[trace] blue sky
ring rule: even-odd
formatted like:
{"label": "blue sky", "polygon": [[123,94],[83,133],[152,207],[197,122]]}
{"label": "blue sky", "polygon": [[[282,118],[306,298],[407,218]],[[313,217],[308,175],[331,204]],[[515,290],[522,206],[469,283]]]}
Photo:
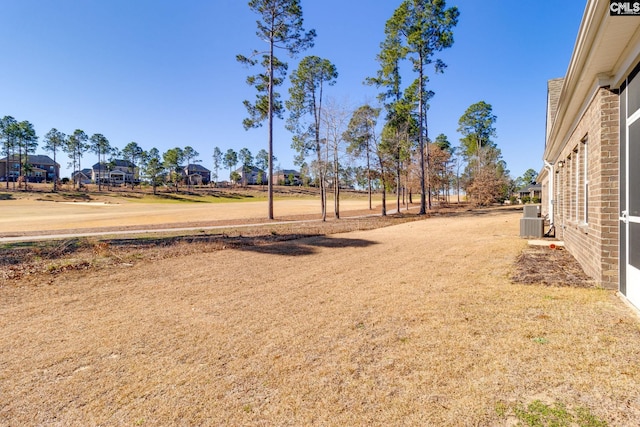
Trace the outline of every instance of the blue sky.
{"label": "blue sky", "polygon": [[[264,46],[254,33],[257,16],[250,11],[245,0],[3,0],[0,30],[0,116],[10,115],[33,123],[40,139],[53,127],[69,134],[79,127],[89,135],[100,132],[118,149],[135,140],[145,151],[155,146],[162,152],[173,147],[193,146],[199,153],[203,165],[211,169],[213,148],[248,148],[254,155],[267,144],[266,127],[245,131],[241,123],[246,114],[242,101],[255,98],[255,91],[244,82],[251,72],[235,61],[236,54],[247,54]],[[449,65],[444,74],[431,76],[429,88],[435,92],[429,113],[430,138],[443,132],[454,145],[458,144],[457,122],[468,106],[482,100],[492,105],[497,118],[497,143],[514,179],[529,168],[540,169],[544,145],[546,94],[546,81],[566,74],[586,0],[456,0],[448,3],[461,11],[453,47],[439,55]],[[401,0],[302,0],[306,28],[318,31],[314,47],[293,60],[280,53],[292,72],[303,55],[315,55],[331,60],[339,71],[338,83],[327,91],[327,95],[351,109],[376,99],[377,89],[361,84],[366,77],[376,75],[376,59],[385,23]],[[291,137],[280,120],[275,126],[275,154],[281,167],[293,168]],[[82,161],[88,167],[98,159],[88,152]],[[67,159],[62,155],[59,161],[68,177]],[[407,85],[414,78],[408,69],[403,78]],[[287,98],[287,84],[278,90]]]}

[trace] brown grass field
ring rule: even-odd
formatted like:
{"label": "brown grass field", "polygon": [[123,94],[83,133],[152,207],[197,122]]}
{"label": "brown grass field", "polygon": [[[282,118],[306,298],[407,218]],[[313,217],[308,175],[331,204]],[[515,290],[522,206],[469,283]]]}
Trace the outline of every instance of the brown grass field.
{"label": "brown grass field", "polygon": [[[483,426],[516,425],[532,402],[566,410],[578,425],[640,425],[640,320],[612,291],[600,289],[585,281],[562,280],[562,272],[569,271],[570,257],[552,261],[566,263],[556,271],[539,255],[533,265],[556,281],[533,278],[518,269],[529,249],[518,233],[519,210],[491,209],[414,218],[409,215],[386,219],[347,219],[323,224],[264,226],[242,231],[227,230],[184,237],[120,238],[8,245],[1,250],[0,280],[0,425],[96,426],[101,425],[344,426],[348,425]],[[2,216],[10,201],[1,200]]]}

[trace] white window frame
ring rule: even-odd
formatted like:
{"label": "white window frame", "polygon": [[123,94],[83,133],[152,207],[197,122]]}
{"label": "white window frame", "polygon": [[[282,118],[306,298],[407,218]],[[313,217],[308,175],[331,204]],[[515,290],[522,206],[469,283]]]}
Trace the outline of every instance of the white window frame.
{"label": "white window frame", "polygon": [[580,214],[580,205],[579,201],[580,195],[580,160],[581,158],[578,145],[574,149],[574,156],[573,163],[574,171],[575,179],[574,177],[575,187],[575,209],[573,213],[575,214],[575,218],[576,224],[580,222],[579,212]]}
{"label": "white window frame", "polygon": [[580,148],[584,153],[581,157],[584,170],[583,183],[583,214],[584,224],[588,224],[588,190],[589,186],[588,173],[588,137],[585,137],[582,141]]}

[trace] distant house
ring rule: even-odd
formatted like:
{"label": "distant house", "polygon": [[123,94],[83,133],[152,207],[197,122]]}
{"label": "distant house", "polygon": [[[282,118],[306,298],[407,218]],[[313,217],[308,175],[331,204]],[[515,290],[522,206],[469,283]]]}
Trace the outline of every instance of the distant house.
{"label": "distant house", "polygon": [[182,173],[185,180],[188,184],[195,185],[208,185],[211,180],[211,171],[201,165],[197,164],[190,164],[182,168]]}
{"label": "distant house", "polygon": [[535,183],[527,186],[522,189],[518,192],[520,200],[527,197],[531,200],[536,199],[541,200],[541,196],[542,186],[543,185]]}
{"label": "distant house", "polygon": [[241,177],[240,182],[248,185],[267,184],[268,180],[267,174],[262,170],[254,166],[250,166],[245,172],[245,169],[241,167],[234,171]]}
{"label": "distant house", "polygon": [[77,183],[84,184],[88,184],[92,182],[92,169],[87,168],[80,171],[76,171],[72,173],[72,182]]}
{"label": "distant house", "polygon": [[275,176],[275,182],[282,185],[302,185],[301,175],[299,171],[293,170],[284,169],[276,171]]}
{"label": "distant house", "polygon": [[[48,155],[28,155],[26,163],[28,166],[27,171],[22,174],[26,176],[28,182],[49,182],[59,178],[60,169],[60,165],[52,160]],[[7,157],[0,159],[0,179],[12,181],[16,180],[20,173],[20,156],[16,155],[9,156],[7,163]]]}
{"label": "distant house", "polygon": [[94,164],[91,170],[91,180],[96,183],[100,182],[114,185],[118,185],[134,183],[137,179],[136,174],[136,165],[127,160],[117,159],[107,163],[101,162]]}

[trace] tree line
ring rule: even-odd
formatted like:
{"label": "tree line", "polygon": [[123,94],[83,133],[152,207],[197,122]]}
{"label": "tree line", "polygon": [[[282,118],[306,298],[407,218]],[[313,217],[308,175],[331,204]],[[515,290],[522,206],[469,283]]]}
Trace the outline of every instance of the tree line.
{"label": "tree line", "polygon": [[[184,180],[183,169],[186,163],[187,167],[198,161],[199,153],[190,146],[172,148],[161,154],[155,147],[146,151],[135,142],[130,142],[121,149],[112,145],[104,135],[98,133],[88,136],[81,128],[68,135],[54,127],[44,135],[42,149],[52,154],[54,163],[58,163],[58,154],[66,154],[69,160],[68,166],[72,168],[72,180],[74,187],[81,187],[80,175],[82,158],[89,152],[97,156],[100,169],[96,183],[101,191],[103,184],[109,184],[109,179],[103,179],[103,171],[109,172],[114,169],[116,160],[124,160],[133,165],[133,171],[137,176],[129,182],[133,187],[144,178],[153,186],[154,195],[158,185],[170,183],[177,190],[180,183]],[[5,158],[5,174],[9,174],[9,162],[14,163],[17,157],[19,182],[25,182],[33,167],[29,162],[29,155],[33,155],[38,147],[38,137],[30,121],[18,121],[11,116],[4,116],[0,121],[0,143],[1,153]],[[59,184],[57,180],[53,180],[53,191],[57,190]],[[9,185],[9,179],[7,179],[7,189]]]}
{"label": "tree line", "polygon": [[[296,151],[295,164],[320,190],[322,218],[327,216],[327,191],[334,191],[334,215],[339,218],[340,189],[350,181],[368,189],[369,195],[377,188],[382,190],[382,214],[387,212],[387,192],[396,194],[396,209],[413,202],[416,193],[420,198],[420,214],[432,208],[433,199],[448,198],[453,185],[478,204],[492,203],[506,197],[510,187],[509,172],[494,139],[496,118],[489,103],[481,101],[470,106],[460,118],[458,131],[462,134],[459,146],[453,147],[446,135],[430,136],[428,119],[429,101],[436,95],[429,87],[430,77],[446,71],[446,65],[437,55],[454,44],[453,32],[460,15],[458,7],[447,7],[445,0],[403,0],[383,26],[384,37],[376,58],[379,68],[374,76],[364,78],[364,83],[379,88],[378,105],[365,104],[354,108],[341,106],[327,98],[326,91],[336,83],[339,76],[337,68],[329,59],[311,55],[304,57],[290,76],[289,98],[284,101],[277,89],[287,78],[288,64],[276,55],[281,52],[293,58],[314,45],[316,30],[304,30],[301,0],[249,0],[248,7],[259,16],[256,34],[265,47],[237,57],[239,62],[258,71],[245,79],[256,91],[255,99],[243,101],[248,112],[242,124],[247,130],[267,124],[267,150],[261,150],[254,158],[248,149],[223,151],[215,147],[213,153],[213,178],[218,181],[220,168],[229,168],[230,180],[237,181],[233,169],[239,162],[245,172],[255,164],[267,176],[259,178],[268,184],[268,218],[273,219],[273,187],[274,181],[273,118],[286,118],[286,127],[293,135],[291,147]],[[181,178],[179,169],[182,162],[194,160],[199,156],[192,147],[174,148],[162,154],[155,147],[145,152],[133,141],[121,151],[111,148],[108,140],[99,133],[89,137],[80,129],[67,136],[53,128],[45,137],[45,149],[56,155],[57,150],[68,154],[74,171],[79,171],[83,154],[89,150],[97,154],[100,162],[107,164],[116,154],[138,165],[142,173],[154,186],[167,179],[177,188]],[[20,156],[26,156],[37,145],[37,137],[22,128],[28,127],[2,123],[3,148],[7,155],[17,149]]]}
{"label": "tree line", "polygon": [[[410,203],[414,194],[420,193],[420,214],[432,208],[432,198],[448,196],[453,183],[477,204],[491,203],[507,197],[510,185],[509,172],[498,148],[494,142],[496,117],[490,104],[481,101],[470,106],[460,118],[458,131],[462,134],[459,147],[453,147],[445,134],[430,139],[428,118],[429,100],[436,94],[427,86],[431,75],[443,73],[447,66],[436,54],[454,45],[453,29],[458,24],[459,12],[457,7],[447,7],[445,0],[403,0],[385,24],[383,41],[376,59],[379,65],[376,75],[365,79],[365,83],[380,88],[379,100],[381,107],[365,104],[348,113],[344,107],[327,104],[326,89],[336,83],[339,74],[335,65],[328,59],[311,55],[303,58],[290,77],[289,99],[283,102],[276,88],[284,83],[288,67],[276,54],[279,50],[292,57],[313,47],[316,31],[303,29],[303,15],[300,0],[249,0],[249,8],[259,16],[257,34],[266,45],[265,50],[254,50],[249,56],[237,55],[237,61],[260,70],[247,78],[247,83],[256,89],[256,99],[243,101],[249,115],[242,123],[247,130],[268,123],[268,159],[273,156],[273,120],[289,112],[285,127],[293,134],[292,147],[296,152],[296,165],[311,172],[320,190],[322,219],[327,219],[327,189],[333,187],[335,216],[339,218],[339,198],[341,170],[348,169],[341,162],[345,154],[360,161],[359,167],[371,200],[372,189],[377,185],[382,189],[382,215],[386,214],[386,192],[396,192],[396,209],[403,203]],[[269,203],[268,218],[273,219],[272,188],[273,162],[267,163]],[[411,80],[407,86],[402,83],[408,69]]]}

